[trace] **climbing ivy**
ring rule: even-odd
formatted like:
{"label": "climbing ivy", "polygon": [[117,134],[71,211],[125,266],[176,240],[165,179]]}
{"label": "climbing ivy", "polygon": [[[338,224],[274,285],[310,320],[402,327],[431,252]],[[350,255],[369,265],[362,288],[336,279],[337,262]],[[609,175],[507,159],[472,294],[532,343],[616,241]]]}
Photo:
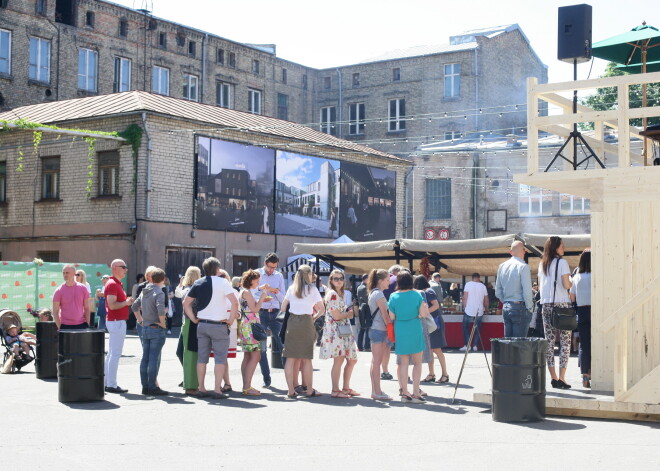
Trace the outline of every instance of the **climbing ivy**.
{"label": "climbing ivy", "polygon": [[88,174],[88,178],[86,190],[88,200],[91,196],[92,186],[93,185],[95,154],[95,148],[96,138],[90,137],[86,137],[85,141],[88,145],[88,168],[87,166]]}
{"label": "climbing ivy", "polygon": [[137,191],[137,163],[139,150],[141,146],[141,141],[143,133],[143,129],[139,126],[135,124],[130,124],[124,131],[117,133],[118,137],[124,138],[132,147],[133,166],[133,180],[132,184],[133,188],[132,190],[135,194]]}

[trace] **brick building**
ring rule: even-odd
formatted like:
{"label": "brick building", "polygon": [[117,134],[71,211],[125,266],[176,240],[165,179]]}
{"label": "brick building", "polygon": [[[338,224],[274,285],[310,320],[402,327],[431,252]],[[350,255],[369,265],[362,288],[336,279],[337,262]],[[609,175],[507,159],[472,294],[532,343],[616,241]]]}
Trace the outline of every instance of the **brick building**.
{"label": "brick building", "polygon": [[[303,236],[200,229],[196,221],[195,200],[205,195],[195,195],[195,163],[197,153],[204,166],[209,158],[202,155],[199,137],[209,137],[235,143],[297,152],[301,154],[386,168],[396,173],[397,197],[396,235],[400,237],[403,231],[403,180],[411,163],[406,160],[301,126],[293,128],[280,120],[149,93],[134,91],[23,107],[0,114],[0,120],[27,119],[64,128],[111,132],[124,130],[134,123],[144,130],[135,156],[130,145],[117,139],[97,139],[93,154],[91,192],[87,194],[89,147],[82,139],[63,134],[44,132],[41,143],[35,151],[32,130],[14,129],[4,133],[0,145],[0,164],[3,168],[3,197],[0,201],[0,258],[7,260],[31,260],[36,256],[52,261],[71,261],[105,263],[116,257],[125,258],[133,274],[149,265],[166,266],[171,277],[212,253],[234,272],[261,265],[266,252],[277,251],[284,260],[292,254],[293,242],[315,242],[320,239]],[[246,176],[238,184],[215,187],[230,190],[237,201],[251,191]]]}

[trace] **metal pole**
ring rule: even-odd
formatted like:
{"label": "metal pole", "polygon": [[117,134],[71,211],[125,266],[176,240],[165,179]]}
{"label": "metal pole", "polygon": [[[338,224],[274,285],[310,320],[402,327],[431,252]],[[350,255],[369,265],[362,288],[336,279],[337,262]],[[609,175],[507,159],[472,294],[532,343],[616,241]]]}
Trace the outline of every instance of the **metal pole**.
{"label": "metal pole", "polygon": [[457,381],[455,387],[454,394],[452,400],[452,405],[455,401],[455,398],[459,384],[461,379],[465,364],[470,348],[476,328],[477,324],[476,319],[475,319],[468,343],[468,348],[466,349],[464,357]]}

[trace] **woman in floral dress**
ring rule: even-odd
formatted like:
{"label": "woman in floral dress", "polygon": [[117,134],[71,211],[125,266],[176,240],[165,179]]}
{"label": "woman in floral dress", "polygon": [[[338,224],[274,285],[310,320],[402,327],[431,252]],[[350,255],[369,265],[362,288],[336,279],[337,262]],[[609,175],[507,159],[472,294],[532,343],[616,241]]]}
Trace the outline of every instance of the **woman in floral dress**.
{"label": "woman in floral dress", "polygon": [[[244,357],[241,366],[241,371],[243,383],[242,394],[250,396],[257,396],[262,393],[251,386],[251,383],[255,369],[259,363],[261,355],[260,348],[260,342],[253,337],[252,330],[252,324],[260,323],[259,310],[268,296],[269,285],[259,286],[260,274],[255,270],[248,270],[242,274],[241,283],[241,290],[239,294],[240,303],[242,312],[238,331],[239,341],[242,346]],[[261,291],[261,295],[257,303],[251,291],[257,289]]]}
{"label": "woman in floral dress", "polygon": [[[320,353],[320,359],[333,359],[334,361],[331,372],[332,388],[331,398],[347,398],[361,395],[350,388],[350,381],[352,372],[357,362],[357,346],[350,325],[349,319],[353,317],[352,306],[346,306],[344,286],[344,273],[340,270],[336,269],[331,272],[329,279],[329,288],[325,298],[326,310]],[[338,325],[347,325],[349,334],[343,337],[339,335]],[[346,361],[343,376],[343,389],[339,388],[342,364]]]}

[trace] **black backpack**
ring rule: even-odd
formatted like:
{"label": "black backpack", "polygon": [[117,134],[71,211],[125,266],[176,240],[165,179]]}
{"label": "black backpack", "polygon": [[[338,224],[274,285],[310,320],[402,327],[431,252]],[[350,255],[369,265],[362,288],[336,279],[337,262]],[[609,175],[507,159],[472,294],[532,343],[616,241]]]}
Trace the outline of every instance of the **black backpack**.
{"label": "black backpack", "polygon": [[[368,302],[364,303],[360,306],[359,316],[360,322],[362,328],[367,329],[371,328],[374,319],[380,308],[378,308],[372,313],[369,306]],[[375,291],[375,289],[371,292]]]}

